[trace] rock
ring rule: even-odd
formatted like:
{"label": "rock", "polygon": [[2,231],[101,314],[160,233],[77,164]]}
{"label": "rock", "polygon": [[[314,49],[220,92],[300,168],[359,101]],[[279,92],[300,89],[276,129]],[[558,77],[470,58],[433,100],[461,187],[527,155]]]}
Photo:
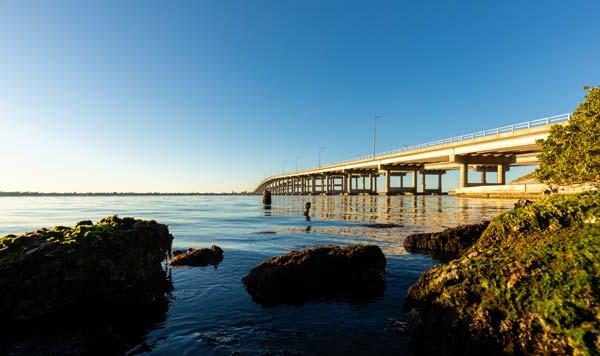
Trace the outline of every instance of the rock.
{"label": "rock", "polygon": [[329,245],[291,252],[282,256],[271,258],[253,268],[242,280],[247,290],[257,301],[265,303],[298,302],[320,297],[349,296],[368,296],[379,295],[383,290],[386,259],[380,248],[374,245],[359,245],[344,247]]}
{"label": "rock", "polygon": [[441,232],[413,234],[406,237],[404,241],[404,248],[410,252],[417,252],[430,253],[435,258],[455,258],[479,239],[479,238],[488,225],[490,221],[484,221],[480,223],[469,225],[460,225],[456,227],[446,229]]}
{"label": "rock", "polygon": [[410,337],[422,354],[461,355],[501,354],[532,355],[597,355],[600,342],[600,330],[598,280],[600,268],[600,224],[587,222],[592,217],[600,217],[600,192],[587,192],[579,195],[555,195],[500,215],[493,220],[483,234],[467,252],[449,264],[436,266],[421,275],[416,284],[410,287],[404,307],[408,317]]}
{"label": "rock", "polygon": [[75,225],[77,226],[88,225],[93,225],[93,222],[90,220],[84,220],[79,222]]}
{"label": "rock", "polygon": [[197,266],[218,265],[223,259],[223,250],[219,246],[213,245],[211,248],[189,249],[185,252],[175,255],[170,264],[173,266]]}
{"label": "rock", "polygon": [[181,250],[173,250],[172,253],[172,257],[178,256],[185,253],[194,250],[190,248],[189,249],[183,250],[179,249]]}
{"label": "rock", "polygon": [[275,231],[265,230],[266,231],[262,231],[254,232],[254,234],[258,234],[262,235],[267,234],[276,234],[276,232]]}
{"label": "rock", "polygon": [[527,206],[533,203],[531,200],[525,199],[519,199],[514,205],[515,208],[519,208]]}
{"label": "rock", "polygon": [[400,224],[388,223],[370,223],[366,224],[361,224],[360,226],[371,228],[381,229],[394,228],[402,227],[404,226]]}
{"label": "rock", "polygon": [[95,225],[84,221],[73,228],[58,226],[50,230],[44,229],[20,235],[8,235],[0,239],[0,320],[17,320],[24,321],[62,313],[76,313],[96,303],[107,306],[113,303],[125,303],[162,294],[171,287],[161,264],[170,253],[172,238],[166,226],[153,221],[145,221],[114,216],[105,218]]}

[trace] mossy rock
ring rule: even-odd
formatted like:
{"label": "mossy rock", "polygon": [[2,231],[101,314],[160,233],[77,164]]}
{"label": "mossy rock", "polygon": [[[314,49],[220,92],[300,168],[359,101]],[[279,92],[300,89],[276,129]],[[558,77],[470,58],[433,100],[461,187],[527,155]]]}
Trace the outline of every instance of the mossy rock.
{"label": "mossy rock", "polygon": [[458,259],[449,264],[434,267],[422,275],[416,284],[410,288],[405,306],[413,339],[421,349],[437,354],[479,354],[483,353],[542,354],[565,354],[594,355],[600,348],[600,219],[600,195],[597,191],[574,195],[553,196],[527,206],[518,208],[497,217],[492,221],[479,240]]}
{"label": "mossy rock", "polygon": [[29,320],[68,310],[73,306],[92,302],[107,303],[124,301],[130,297],[135,297],[138,292],[149,293],[163,290],[168,284],[162,263],[170,254],[172,238],[166,225],[155,222],[112,216],[103,219],[95,224],[81,222],[74,227],[59,226],[19,235],[10,235],[0,238],[0,297],[0,315],[3,320]]}
{"label": "mossy rock", "polygon": [[326,245],[292,252],[279,256],[270,258],[253,268],[242,280],[247,291],[255,300],[263,304],[298,303],[322,298],[341,297],[357,298],[378,296],[382,294],[385,284],[384,274],[386,263],[386,259],[380,248],[375,245],[355,245],[342,247],[334,245]]}

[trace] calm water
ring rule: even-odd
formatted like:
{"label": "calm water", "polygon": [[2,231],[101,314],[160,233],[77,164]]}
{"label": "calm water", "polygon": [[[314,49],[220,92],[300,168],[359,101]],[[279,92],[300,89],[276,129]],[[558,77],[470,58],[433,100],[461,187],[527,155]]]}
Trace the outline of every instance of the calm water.
{"label": "calm water", "polygon": [[[167,225],[175,238],[173,248],[205,247],[216,243],[225,250],[224,260],[216,267],[177,268],[172,270],[174,290],[168,306],[121,342],[128,354],[229,355],[236,351],[242,354],[302,355],[307,354],[412,354],[406,335],[402,333],[405,318],[402,308],[407,290],[424,270],[438,262],[425,255],[407,253],[402,246],[404,237],[412,233],[433,231],[489,218],[510,208],[513,202],[508,200],[481,200],[431,196],[405,197],[274,197],[272,210],[263,210],[259,197],[216,196],[212,197],[88,197],[0,198],[0,236],[58,225],[71,225],[83,219],[97,220],[108,215],[131,216],[156,220]],[[246,292],[240,280],[252,267],[269,257],[309,246],[331,244],[375,243],[380,246],[387,257],[386,288],[383,296],[366,300],[331,300],[295,305],[264,307],[254,302]],[[16,340],[9,351],[13,353],[48,353],[48,349],[69,341],[68,335],[49,333],[50,337]],[[375,229],[360,225],[374,222],[403,224],[401,228]],[[311,221],[306,221],[302,215],[305,201],[312,201]],[[277,234],[255,234],[267,230]]]}

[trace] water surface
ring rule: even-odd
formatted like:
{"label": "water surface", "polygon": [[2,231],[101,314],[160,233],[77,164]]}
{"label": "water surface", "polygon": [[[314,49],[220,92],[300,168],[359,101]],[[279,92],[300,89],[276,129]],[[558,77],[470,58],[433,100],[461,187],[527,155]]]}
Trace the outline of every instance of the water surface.
{"label": "water surface", "polygon": [[[274,197],[272,209],[264,209],[258,196],[138,196],[129,197],[0,197],[0,236],[59,225],[72,225],[81,220],[97,220],[108,215],[130,216],[155,220],[168,225],[174,237],[174,248],[206,247],[216,243],[225,250],[224,260],[217,267],[173,268],[172,273],[174,289],[168,305],[142,325],[130,327],[131,335],[118,339],[126,353],[133,354],[229,355],[235,352],[242,354],[302,355],[309,354],[412,354],[406,335],[402,331],[405,319],[402,308],[407,290],[426,269],[439,262],[426,255],[407,253],[402,246],[404,237],[412,233],[436,231],[444,228],[488,219],[512,207],[512,200],[463,199],[449,196],[385,197],[376,196]],[[265,259],[292,250],[322,244],[350,244],[375,243],[381,247],[387,259],[385,292],[381,297],[359,300],[340,299],[316,301],[300,305],[282,305],[266,307],[254,302],[244,289],[240,280],[251,268]],[[71,342],[68,333],[49,330],[42,338],[22,337],[11,343],[9,353],[31,353],[46,354],[49,348]],[[400,223],[402,227],[387,229],[368,228],[361,223]],[[311,221],[306,221],[302,214],[305,201],[312,201]],[[276,234],[256,234],[261,231],[272,231]]]}

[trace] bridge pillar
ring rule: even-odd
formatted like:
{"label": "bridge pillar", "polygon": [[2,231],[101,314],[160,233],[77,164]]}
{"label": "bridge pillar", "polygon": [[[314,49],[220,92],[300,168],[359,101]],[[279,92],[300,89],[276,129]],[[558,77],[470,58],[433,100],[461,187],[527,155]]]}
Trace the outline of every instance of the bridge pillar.
{"label": "bridge pillar", "polygon": [[506,175],[505,177],[506,171],[506,166],[503,164],[499,164],[497,167],[497,174],[498,178],[497,179],[497,183],[500,184],[504,185],[506,180]]}
{"label": "bridge pillar", "polygon": [[460,163],[459,172],[459,186],[460,188],[464,188],[468,186],[468,164],[466,163]]}
{"label": "bridge pillar", "polygon": [[349,194],[353,193],[352,192],[352,181],[353,177],[351,173],[348,173],[347,175],[346,192]]}
{"label": "bridge pillar", "polygon": [[438,193],[441,195],[443,191],[442,186],[442,173],[438,173]]}
{"label": "bridge pillar", "polygon": [[387,194],[391,194],[391,172],[388,170],[386,170],[385,173],[386,195]]}
{"label": "bridge pillar", "polygon": [[373,187],[373,191],[376,195],[378,192],[378,183],[377,185],[378,178],[378,174],[376,174],[374,175],[373,184],[374,182]]}
{"label": "bridge pillar", "polygon": [[417,190],[418,182],[417,184],[418,171],[416,170],[414,170],[412,176],[412,185],[414,194],[418,193],[417,192]]}
{"label": "bridge pillar", "polygon": [[485,185],[486,183],[487,185],[487,182],[486,171],[484,170],[480,172],[481,179],[481,183]]}

